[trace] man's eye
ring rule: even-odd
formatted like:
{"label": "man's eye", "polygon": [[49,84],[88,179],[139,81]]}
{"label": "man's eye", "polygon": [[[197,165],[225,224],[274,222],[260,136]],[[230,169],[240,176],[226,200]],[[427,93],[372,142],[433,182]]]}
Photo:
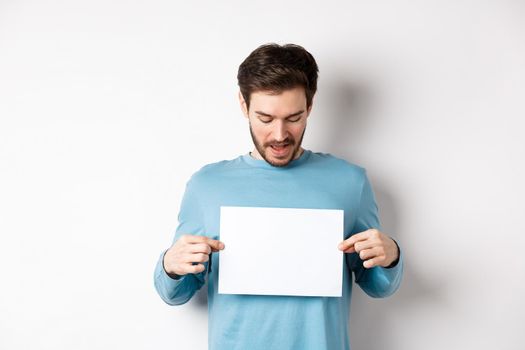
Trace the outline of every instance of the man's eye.
{"label": "man's eye", "polygon": [[290,122],[297,122],[302,118],[300,117],[297,117],[293,118],[287,120]]}
{"label": "man's eye", "polygon": [[267,124],[271,122],[272,120],[273,119],[265,118],[259,118],[261,122]]}

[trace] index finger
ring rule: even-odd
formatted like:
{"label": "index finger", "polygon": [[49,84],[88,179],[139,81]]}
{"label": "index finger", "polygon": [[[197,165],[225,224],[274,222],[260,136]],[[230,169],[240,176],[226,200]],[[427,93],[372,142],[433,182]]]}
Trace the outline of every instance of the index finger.
{"label": "index finger", "polygon": [[216,252],[220,250],[224,249],[224,245],[221,241],[210,238],[206,236],[192,235],[185,235],[184,237],[187,243],[203,243],[208,244],[211,248],[213,252]]}
{"label": "index finger", "polygon": [[183,239],[185,242],[190,243],[208,243],[206,242],[210,239],[206,236],[194,235],[187,234],[189,235],[184,235],[180,238]]}
{"label": "index finger", "polygon": [[341,242],[338,247],[341,250],[345,251],[349,249],[353,248],[354,244],[360,241],[366,240],[368,238],[367,231],[357,233],[353,235],[347,239]]}

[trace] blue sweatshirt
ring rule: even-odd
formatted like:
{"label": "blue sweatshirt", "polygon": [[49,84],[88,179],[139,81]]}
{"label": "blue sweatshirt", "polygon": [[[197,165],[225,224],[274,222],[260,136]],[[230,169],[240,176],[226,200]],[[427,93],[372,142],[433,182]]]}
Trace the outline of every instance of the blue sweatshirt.
{"label": "blue sweatshirt", "polygon": [[[341,297],[308,297],[218,294],[218,279],[219,253],[212,253],[203,273],[183,275],[175,279],[167,275],[162,265],[163,251],[155,268],[154,283],[161,298],[170,305],[185,304],[207,281],[209,321],[208,343],[211,350],[248,350],[289,349],[316,350],[349,349],[349,337],[348,326],[352,288],[352,271],[358,285],[371,297],[386,297],[395,292],[401,281],[403,267],[402,256],[396,266],[390,268],[376,267],[366,270],[356,253],[345,254],[343,273],[343,288]],[[235,159],[207,165],[194,174],[188,182],[179,213],[179,224],[175,232],[174,242],[183,234],[203,235],[219,240],[220,206],[231,206],[328,209],[344,209],[344,237],[373,228],[380,229],[377,207],[372,189],[364,169],[328,154],[316,153],[305,150],[302,155],[284,167],[275,167],[263,160],[257,160],[246,154]]]}

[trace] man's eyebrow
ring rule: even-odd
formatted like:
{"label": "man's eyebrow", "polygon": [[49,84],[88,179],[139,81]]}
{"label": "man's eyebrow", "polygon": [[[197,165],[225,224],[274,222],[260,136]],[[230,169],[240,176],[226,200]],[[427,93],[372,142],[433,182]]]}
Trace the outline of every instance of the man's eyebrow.
{"label": "man's eyebrow", "polygon": [[[265,113],[261,111],[255,111],[255,113],[256,113],[263,116],[275,118],[276,117],[270,114],[266,113]],[[305,110],[300,110],[300,111],[293,113],[285,117],[286,118],[287,118],[299,115],[305,112],[303,111]]]}

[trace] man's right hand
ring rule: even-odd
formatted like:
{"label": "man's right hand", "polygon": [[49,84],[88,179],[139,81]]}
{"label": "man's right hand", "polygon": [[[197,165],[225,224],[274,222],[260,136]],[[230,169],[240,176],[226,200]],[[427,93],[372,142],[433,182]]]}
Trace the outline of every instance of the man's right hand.
{"label": "man's right hand", "polygon": [[218,240],[215,240],[205,236],[189,235],[182,235],[167,251],[164,256],[163,264],[167,273],[180,276],[190,273],[194,274],[202,272],[205,268],[203,263],[209,260],[209,255],[212,252],[217,252],[224,249],[224,243]]}

